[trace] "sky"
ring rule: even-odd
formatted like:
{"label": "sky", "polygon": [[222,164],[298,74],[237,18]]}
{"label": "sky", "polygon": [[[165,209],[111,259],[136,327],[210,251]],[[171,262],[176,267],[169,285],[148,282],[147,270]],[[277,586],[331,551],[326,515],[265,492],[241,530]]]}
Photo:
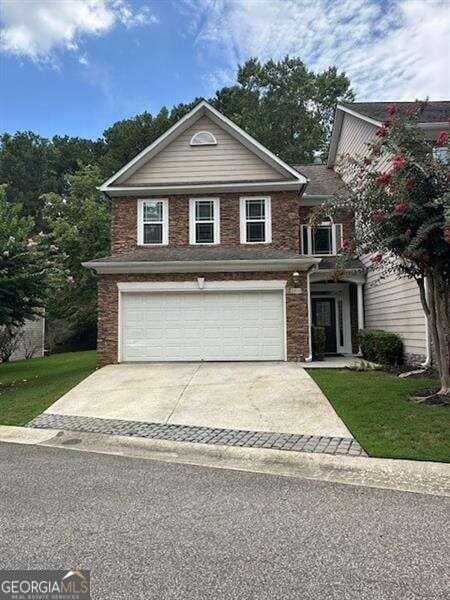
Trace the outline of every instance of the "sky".
{"label": "sky", "polygon": [[234,84],[237,66],[250,57],[279,59],[288,54],[299,56],[309,68],[320,71],[334,65],[349,76],[358,100],[411,100],[428,97],[433,100],[449,99],[450,45],[450,0],[49,0],[0,0],[0,131],[31,130],[48,137],[56,134],[95,138],[116,121],[145,111],[156,112],[162,107],[189,101],[196,97],[211,97],[221,86]]}

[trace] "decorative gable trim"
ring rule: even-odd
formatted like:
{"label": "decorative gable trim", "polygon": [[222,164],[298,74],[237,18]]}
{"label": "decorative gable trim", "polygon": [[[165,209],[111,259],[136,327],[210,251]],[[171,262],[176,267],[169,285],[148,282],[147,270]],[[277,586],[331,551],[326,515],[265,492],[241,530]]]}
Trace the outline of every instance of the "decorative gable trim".
{"label": "decorative gable trim", "polygon": [[[207,101],[203,100],[162,135],[100,186],[100,191],[110,193],[123,183],[145,163],[150,160],[170,143],[202,117],[206,116],[234,137],[248,149],[273,168],[280,173],[282,180],[302,186],[307,183],[307,179],[258,142],[229,119],[210,105]],[[123,186],[122,192],[131,193],[134,188]],[[153,191],[156,186],[149,186],[148,190]],[[140,192],[146,191],[146,187],[140,187]]]}

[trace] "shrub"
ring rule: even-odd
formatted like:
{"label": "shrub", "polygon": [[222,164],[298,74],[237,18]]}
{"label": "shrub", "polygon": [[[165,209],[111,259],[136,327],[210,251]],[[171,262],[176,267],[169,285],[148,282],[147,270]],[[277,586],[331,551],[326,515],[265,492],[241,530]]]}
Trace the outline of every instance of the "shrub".
{"label": "shrub", "polygon": [[312,342],[313,358],[317,360],[323,360],[325,353],[325,329],[322,327],[312,326],[311,328],[312,338]]}
{"label": "shrub", "polygon": [[396,334],[382,330],[365,329],[359,332],[359,341],[363,357],[367,360],[384,365],[399,365],[403,364],[403,343],[400,337]]}

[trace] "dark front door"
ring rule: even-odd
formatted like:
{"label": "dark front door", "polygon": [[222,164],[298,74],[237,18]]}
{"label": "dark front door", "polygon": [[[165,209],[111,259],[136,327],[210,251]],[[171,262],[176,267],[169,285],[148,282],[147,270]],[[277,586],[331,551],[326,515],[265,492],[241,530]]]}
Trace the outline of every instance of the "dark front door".
{"label": "dark front door", "polygon": [[314,326],[323,327],[325,331],[325,353],[337,353],[336,326],[335,298],[312,298],[312,321]]}

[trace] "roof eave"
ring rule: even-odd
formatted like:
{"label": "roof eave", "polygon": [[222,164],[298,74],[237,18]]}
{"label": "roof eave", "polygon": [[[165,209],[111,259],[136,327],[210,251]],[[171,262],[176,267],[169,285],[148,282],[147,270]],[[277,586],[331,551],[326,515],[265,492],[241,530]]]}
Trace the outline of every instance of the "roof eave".
{"label": "roof eave", "polygon": [[282,181],[268,181],[217,183],[196,183],[180,185],[140,186],[136,187],[130,186],[115,186],[108,187],[102,186],[98,189],[112,197],[129,196],[154,196],[166,194],[207,193],[219,192],[272,191],[278,191],[289,190],[300,191],[304,183],[292,180],[284,180]]}
{"label": "roof eave", "polygon": [[300,257],[296,258],[236,260],[178,261],[125,261],[121,262],[89,261],[81,264],[86,267],[94,270],[99,274],[142,273],[182,273],[217,272],[272,271],[288,271],[293,269],[301,271],[306,271],[312,266],[320,263],[321,259],[314,257]]}

